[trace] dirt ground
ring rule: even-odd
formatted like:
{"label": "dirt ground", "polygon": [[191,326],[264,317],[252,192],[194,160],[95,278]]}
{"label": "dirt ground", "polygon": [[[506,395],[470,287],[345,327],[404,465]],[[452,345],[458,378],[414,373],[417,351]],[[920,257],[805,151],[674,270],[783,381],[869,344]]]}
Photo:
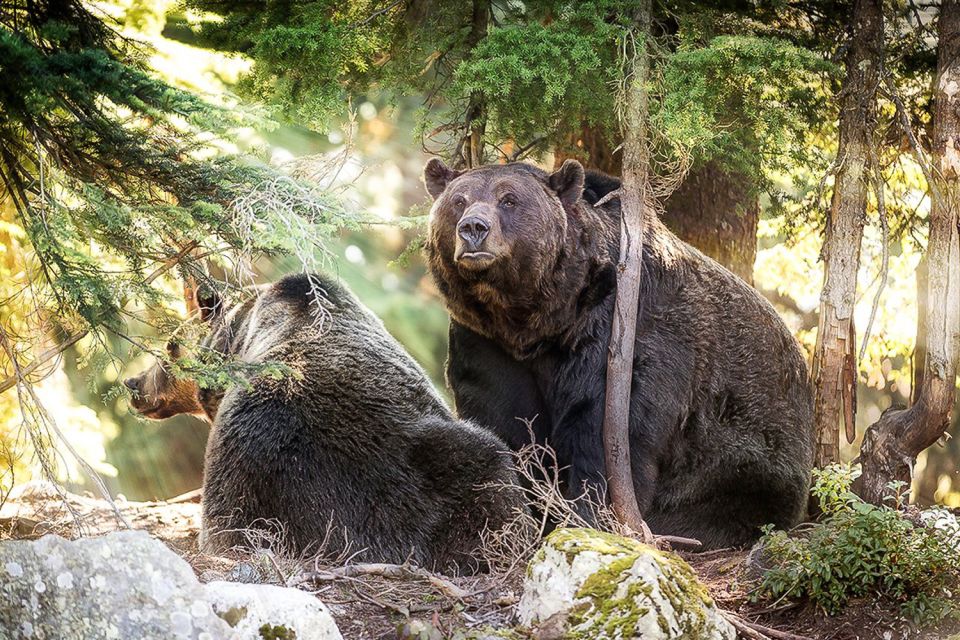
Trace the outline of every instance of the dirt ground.
{"label": "dirt ground", "polygon": [[[444,577],[410,571],[398,576],[357,573],[318,559],[287,559],[265,552],[241,553],[233,557],[215,557],[197,553],[197,538],[200,526],[199,491],[165,502],[116,502],[117,512],[105,499],[67,494],[65,500],[49,485],[29,485],[8,498],[0,510],[0,538],[32,539],[51,532],[70,538],[111,532],[128,526],[149,531],[189,562],[202,582],[215,579],[286,584],[313,592],[329,606],[347,640],[372,640],[406,638],[437,640],[454,637],[455,631],[510,627],[521,592],[522,571],[510,576]],[[680,554],[691,564],[720,606],[743,619],[767,628],[750,639],[797,640],[804,638],[831,640],[893,640],[901,638],[948,639],[960,632],[960,628],[917,630],[898,617],[894,608],[867,601],[849,607],[843,615],[829,617],[807,604],[786,602],[772,604],[751,602],[751,582],[745,570],[746,551],[726,550],[713,552]]]}

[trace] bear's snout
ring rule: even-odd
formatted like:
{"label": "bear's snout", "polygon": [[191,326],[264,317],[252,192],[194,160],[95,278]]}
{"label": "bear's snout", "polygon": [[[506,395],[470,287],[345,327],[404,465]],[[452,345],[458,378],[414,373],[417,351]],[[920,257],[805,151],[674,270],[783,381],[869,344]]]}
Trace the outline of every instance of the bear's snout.
{"label": "bear's snout", "polygon": [[140,376],[134,377],[126,378],[123,383],[130,391],[137,393],[141,393],[141,389],[142,377]]}
{"label": "bear's snout", "polygon": [[464,242],[466,251],[476,251],[480,249],[490,230],[491,224],[482,217],[478,215],[470,215],[462,218],[457,225],[457,233]]}

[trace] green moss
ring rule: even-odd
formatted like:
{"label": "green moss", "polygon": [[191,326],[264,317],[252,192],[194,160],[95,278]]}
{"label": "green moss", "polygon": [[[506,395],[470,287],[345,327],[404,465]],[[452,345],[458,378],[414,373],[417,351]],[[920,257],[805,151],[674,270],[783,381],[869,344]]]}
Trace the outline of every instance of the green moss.
{"label": "green moss", "polygon": [[605,555],[632,554],[636,556],[640,554],[655,551],[653,548],[640,542],[612,534],[585,528],[564,528],[555,530],[546,538],[546,544],[564,552],[569,562],[578,554],[583,551],[592,551]]}
{"label": "green moss", "polygon": [[580,553],[588,551],[616,557],[586,579],[576,594],[577,599],[585,599],[587,603],[570,614],[570,638],[629,638],[635,635],[639,621],[655,610],[657,624],[665,634],[670,632],[669,621],[652,597],[654,586],[637,580],[622,588],[626,575],[640,558],[649,558],[658,565],[662,575],[658,582],[659,590],[677,613],[682,615],[684,638],[698,638],[704,636],[709,626],[705,608],[712,607],[713,603],[706,590],[687,563],[674,554],[660,551],[637,541],[587,529],[561,529],[551,533],[546,542],[566,555],[569,563]]}
{"label": "green moss", "polygon": [[266,623],[259,628],[259,635],[265,640],[296,640],[296,632],[293,630],[283,625],[273,625]]}
{"label": "green moss", "polygon": [[624,595],[617,597],[625,573],[629,571],[641,554],[649,552],[651,548],[631,540],[604,533],[586,529],[563,529],[552,533],[548,542],[566,554],[569,562],[580,552],[591,551],[606,555],[617,555],[614,560],[587,578],[576,594],[577,599],[589,599],[589,605],[581,608],[571,614],[570,620],[572,628],[582,627],[582,632],[576,634],[584,638],[596,637],[599,630],[607,637],[633,637],[639,620],[650,612],[650,608],[639,603],[648,601],[653,587],[640,583],[633,583],[627,586]]}
{"label": "green moss", "polygon": [[246,616],[248,610],[244,607],[233,607],[218,615],[227,622],[229,626],[234,627]]}

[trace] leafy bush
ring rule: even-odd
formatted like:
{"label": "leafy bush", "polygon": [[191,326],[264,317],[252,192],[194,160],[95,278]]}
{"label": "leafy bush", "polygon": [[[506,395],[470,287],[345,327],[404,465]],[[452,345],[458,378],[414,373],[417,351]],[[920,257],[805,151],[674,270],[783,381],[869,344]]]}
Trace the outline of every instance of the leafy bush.
{"label": "leafy bush", "polygon": [[864,502],[849,490],[856,473],[848,467],[836,465],[815,472],[813,493],[821,505],[823,516],[820,522],[798,532],[789,533],[768,528],[762,541],[766,563],[772,566],[763,575],[757,595],[775,598],[808,598],[829,614],[837,614],[852,598],[881,597],[899,603],[903,614],[919,624],[935,622],[948,617],[960,617],[960,607],[952,595],[960,585],[960,531],[956,519],[941,510],[931,510],[911,517],[904,511],[905,483],[892,483],[888,505],[878,507]]}

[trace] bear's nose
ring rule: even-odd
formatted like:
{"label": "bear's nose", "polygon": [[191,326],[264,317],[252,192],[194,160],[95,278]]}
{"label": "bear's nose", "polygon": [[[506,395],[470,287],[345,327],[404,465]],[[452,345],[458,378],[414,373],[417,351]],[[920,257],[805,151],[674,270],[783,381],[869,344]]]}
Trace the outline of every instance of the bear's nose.
{"label": "bear's nose", "polygon": [[490,228],[489,223],[479,216],[474,215],[467,216],[460,220],[457,226],[458,235],[467,243],[469,248],[474,250],[478,249],[483,241],[488,235]]}
{"label": "bear's nose", "polygon": [[139,392],[139,378],[128,378],[124,380],[124,385],[130,390],[135,392]]}

